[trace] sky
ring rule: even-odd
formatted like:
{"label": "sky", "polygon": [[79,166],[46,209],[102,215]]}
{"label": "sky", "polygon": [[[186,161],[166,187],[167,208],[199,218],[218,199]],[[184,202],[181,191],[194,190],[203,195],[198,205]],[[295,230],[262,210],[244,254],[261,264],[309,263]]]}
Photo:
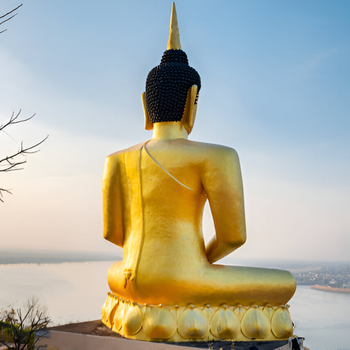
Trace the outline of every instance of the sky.
{"label": "sky", "polygon": [[[200,73],[202,82],[195,127],[189,139],[229,146],[236,149],[240,157],[244,185],[247,228],[247,243],[229,257],[230,263],[239,263],[241,259],[258,258],[301,260],[349,260],[350,234],[350,64],[350,2],[346,0],[262,0],[177,0],[176,4],[182,48],[187,53],[190,65]],[[148,72],[160,62],[162,53],[166,50],[172,1],[165,0],[135,1],[90,0],[57,1],[24,0],[17,16],[0,27],[8,30],[0,35],[0,124],[7,122],[12,113],[22,109],[22,118],[37,114],[32,120],[6,129],[0,136],[0,159],[18,149],[21,142],[29,146],[49,135],[37,154],[28,156],[23,171],[0,173],[0,187],[11,189],[12,195],[4,194],[4,203],[0,203],[0,248],[5,249],[33,249],[120,252],[118,247],[102,239],[102,208],[101,183],[104,158],[111,153],[152,138],[152,132],[144,130],[141,98]],[[215,232],[207,207],[204,218],[204,231],[206,240]],[[21,3],[13,0],[0,2],[0,13],[4,14]]]}

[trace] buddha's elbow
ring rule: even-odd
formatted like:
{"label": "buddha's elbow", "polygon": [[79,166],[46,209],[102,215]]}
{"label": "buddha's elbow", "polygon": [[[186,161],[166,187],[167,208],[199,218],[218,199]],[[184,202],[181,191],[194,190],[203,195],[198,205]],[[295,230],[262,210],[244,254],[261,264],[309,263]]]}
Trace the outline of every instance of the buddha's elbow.
{"label": "buddha's elbow", "polygon": [[236,239],[232,241],[227,243],[228,247],[233,251],[238,248],[242,246],[246,241],[246,235],[240,235],[240,236],[236,238]]}
{"label": "buddha's elbow", "polygon": [[113,243],[115,243],[114,240],[114,236],[115,236],[112,231],[106,228],[104,228],[103,231],[103,235],[104,239],[105,239]]}
{"label": "buddha's elbow", "polygon": [[112,236],[110,231],[106,229],[103,229],[103,238],[109,241],[111,241],[111,236]]}
{"label": "buddha's elbow", "polygon": [[109,228],[104,228],[103,231],[103,235],[104,239],[108,240],[108,241],[121,247],[123,247],[123,236],[121,235],[116,234],[115,230],[107,229]]}
{"label": "buddha's elbow", "polygon": [[242,237],[238,242],[238,244],[237,248],[240,247],[245,244],[246,240],[246,236]]}
{"label": "buddha's elbow", "polygon": [[241,245],[245,244],[247,238],[245,225],[243,225],[245,226],[240,229],[240,232],[238,236],[238,247],[243,246]]}

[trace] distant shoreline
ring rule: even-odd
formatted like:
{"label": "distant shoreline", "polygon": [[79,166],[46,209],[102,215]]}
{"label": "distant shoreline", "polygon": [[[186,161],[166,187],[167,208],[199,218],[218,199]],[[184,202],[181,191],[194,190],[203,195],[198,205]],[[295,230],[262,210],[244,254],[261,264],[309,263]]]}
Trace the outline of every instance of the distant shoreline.
{"label": "distant shoreline", "polygon": [[327,286],[313,285],[309,287],[311,288],[309,289],[322,290],[320,291],[332,292],[343,293],[350,294],[350,288],[338,288]]}
{"label": "distant shoreline", "polygon": [[89,252],[61,251],[39,250],[0,250],[0,265],[29,264],[52,264],[82,262],[114,261],[122,260],[122,255],[118,250],[114,253],[108,252]]}
{"label": "distant shoreline", "polygon": [[[8,249],[0,248],[0,266],[4,265],[27,264],[50,264],[73,263],[108,261],[121,261],[123,258],[123,252],[121,248],[115,246],[115,252],[107,251],[70,251],[39,249]],[[350,266],[350,261],[310,261],[270,259],[248,258],[236,258],[232,255],[224,258],[217,263],[221,265],[240,266],[247,266],[263,268],[274,268],[288,270],[297,278],[298,285],[311,285],[313,281],[299,281],[296,273],[303,271],[308,271],[319,270],[319,266],[328,266],[332,267],[341,266]]]}

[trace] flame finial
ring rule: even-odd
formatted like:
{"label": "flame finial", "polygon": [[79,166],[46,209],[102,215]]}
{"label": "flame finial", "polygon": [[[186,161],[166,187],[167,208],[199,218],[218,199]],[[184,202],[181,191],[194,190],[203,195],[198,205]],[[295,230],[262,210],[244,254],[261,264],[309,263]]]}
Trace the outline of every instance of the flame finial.
{"label": "flame finial", "polygon": [[169,39],[168,41],[167,50],[173,49],[177,50],[181,50],[180,37],[176,11],[175,4],[173,1],[172,5],[172,9],[170,22]]}

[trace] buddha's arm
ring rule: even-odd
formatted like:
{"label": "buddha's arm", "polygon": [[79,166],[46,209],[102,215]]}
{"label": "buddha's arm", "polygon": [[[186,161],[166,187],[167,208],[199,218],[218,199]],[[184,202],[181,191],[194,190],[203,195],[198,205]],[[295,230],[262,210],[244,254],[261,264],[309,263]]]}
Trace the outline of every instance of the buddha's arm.
{"label": "buddha's arm", "polygon": [[120,186],[118,166],[118,155],[111,155],[105,159],[103,178],[103,237],[107,240],[121,247],[123,246],[123,237],[122,214],[122,206]]}
{"label": "buddha's arm", "polygon": [[242,245],[243,245],[246,239],[246,233],[244,207],[243,189],[241,173],[238,156],[235,150],[228,148],[222,148],[207,164],[202,181],[207,194],[214,222],[216,234],[206,247],[206,252],[209,263],[212,263],[224,257]]}

